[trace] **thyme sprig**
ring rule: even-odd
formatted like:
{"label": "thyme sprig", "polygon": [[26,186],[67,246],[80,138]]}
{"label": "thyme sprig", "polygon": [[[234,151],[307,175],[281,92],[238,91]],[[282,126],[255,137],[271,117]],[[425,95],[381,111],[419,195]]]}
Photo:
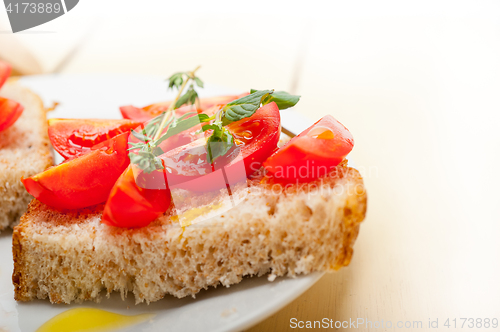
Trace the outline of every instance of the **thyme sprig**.
{"label": "thyme sprig", "polygon": [[[251,116],[263,105],[273,102],[277,104],[279,109],[285,109],[295,105],[299,100],[301,96],[294,96],[282,91],[276,92],[272,90],[251,90],[250,94],[229,103],[220,108],[218,112],[212,116],[203,113],[189,112],[177,118],[174,110],[184,105],[193,105],[200,102],[195,86],[203,88],[204,84],[195,74],[198,68],[190,72],[181,72],[173,74],[168,80],[168,89],[178,89],[176,97],[165,112],[149,121],[140,131],[131,130],[131,134],[140,142],[129,142],[129,157],[132,163],[148,173],[164,168],[161,159],[157,157],[165,152],[158,146],[168,138],[181,132],[189,129],[201,123],[203,131],[213,130],[207,140],[207,162],[212,163],[218,158],[226,154],[236,144],[233,135],[226,126],[232,123]],[[189,88],[183,93],[189,84]]]}
{"label": "thyme sprig", "polygon": [[[178,93],[173,101],[165,112],[149,121],[140,131],[131,130],[131,134],[140,142],[129,142],[129,155],[130,161],[141,169],[148,173],[158,169],[164,169],[162,161],[158,158],[164,151],[158,146],[164,141],[170,137],[203,122],[209,121],[207,115],[201,114],[197,116],[192,116],[197,112],[189,112],[177,118],[174,110],[184,105],[193,105],[198,102],[199,98],[194,86],[203,87],[204,84],[200,78],[196,76],[196,71],[201,67],[199,66],[191,72],[181,72],[173,74],[168,80],[168,89],[177,89]],[[186,92],[182,94],[188,84],[190,85]]]}

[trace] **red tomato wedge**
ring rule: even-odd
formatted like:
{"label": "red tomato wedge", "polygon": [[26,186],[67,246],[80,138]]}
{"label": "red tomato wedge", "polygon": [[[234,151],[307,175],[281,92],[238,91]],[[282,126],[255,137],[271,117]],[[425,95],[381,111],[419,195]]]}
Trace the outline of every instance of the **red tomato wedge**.
{"label": "red tomato wedge", "polygon": [[43,172],[29,178],[22,179],[24,185],[29,193],[43,203],[58,209],[76,209],[86,207],[105,202],[114,184],[129,164],[127,149],[127,141],[129,133],[124,133],[93,147],[89,152],[79,157],[50,168]]}
{"label": "red tomato wedge", "polygon": [[11,68],[10,64],[6,63],[7,62],[0,61],[0,88],[1,88],[11,74]]}
{"label": "red tomato wedge", "polygon": [[[180,133],[169,138],[160,144],[160,148],[165,152],[172,150],[176,148],[190,143],[200,138],[204,137],[204,133],[197,134],[198,131],[201,130],[201,124]],[[216,104],[202,112],[210,116],[211,116],[217,112],[225,104]],[[178,117],[182,115],[188,113],[186,112],[180,113],[179,110],[183,109],[181,108],[175,111]]]}
{"label": "red tomato wedge", "polygon": [[331,116],[327,115],[310,127],[292,139],[264,162],[264,166],[268,172],[272,174],[277,181],[292,182],[306,182],[311,181],[326,174],[343,160],[352,149],[354,145],[353,137],[346,127]]}
{"label": "red tomato wedge", "polygon": [[[143,108],[139,108],[132,105],[120,107],[123,118],[141,122],[147,121],[159,115],[163,112],[167,111],[172,101],[168,101],[149,105]],[[197,113],[205,112],[214,105],[221,104],[226,104],[236,99],[238,99],[248,94],[248,92],[240,95],[233,95],[216,97],[206,98],[200,98],[200,106]],[[193,111],[194,106],[183,106],[176,110],[177,114],[183,114],[189,111]]]}
{"label": "red tomato wedge", "polygon": [[[120,110],[124,119],[127,119],[139,122],[145,122],[150,120],[159,115],[168,109],[168,107],[163,107],[153,108],[154,104],[143,108],[138,108],[134,106],[126,106],[120,107]],[[204,110],[200,109],[196,109],[194,106],[190,105],[188,106],[184,106],[177,109],[176,110],[177,117],[178,116],[185,114],[189,112],[195,112],[200,113]]]}
{"label": "red tomato wedge", "polygon": [[[166,139],[159,146],[162,150],[162,151],[166,152],[178,147],[188,144],[197,139],[204,137],[203,133],[199,134],[197,133],[201,128],[201,124],[200,124]],[[217,104],[202,112],[210,116],[216,113],[220,108],[224,106],[223,104]],[[184,115],[189,112],[193,112],[192,108],[190,107],[183,107],[176,110],[176,116],[179,117]],[[137,143],[140,141],[132,135],[129,137],[130,143]],[[140,131],[148,123],[144,123],[144,126],[138,128],[135,130]],[[187,118],[191,116],[187,116]]]}
{"label": "red tomato wedge", "polygon": [[135,181],[133,172],[132,165],[129,166],[118,179],[111,191],[105,206],[102,218],[102,223],[112,226],[127,228],[145,227],[164,213],[169,208],[171,200],[170,191],[166,190],[145,189],[138,186]]}
{"label": "red tomato wedge", "polygon": [[61,154],[65,159],[74,158],[82,155],[89,151],[92,147],[111,138],[135,128],[142,123],[129,120],[114,120],[92,119],[48,119],[49,128],[48,131],[50,140],[55,150]]}
{"label": "red tomato wedge", "polygon": [[[24,110],[24,107],[15,101],[0,97],[0,132],[5,130],[12,126],[17,120],[21,115]],[[0,88],[2,87],[10,75],[11,71],[11,67],[7,62],[0,61]]]}
{"label": "red tomato wedge", "polygon": [[5,130],[12,126],[17,120],[21,115],[25,108],[20,104],[12,100],[7,99],[0,97],[0,132]]}
{"label": "red tomato wedge", "polygon": [[252,116],[233,123],[227,126],[228,130],[234,135],[237,147],[232,148],[226,155],[215,160],[213,165],[207,162],[206,139],[202,138],[168,152],[160,156],[168,170],[167,176],[169,185],[195,191],[207,191],[220,188],[221,184],[212,180],[218,176],[212,174],[223,167],[227,178],[232,182],[240,180],[252,174],[260,168],[263,162],[276,150],[280,135],[280,114],[277,105],[273,102],[262,107]]}

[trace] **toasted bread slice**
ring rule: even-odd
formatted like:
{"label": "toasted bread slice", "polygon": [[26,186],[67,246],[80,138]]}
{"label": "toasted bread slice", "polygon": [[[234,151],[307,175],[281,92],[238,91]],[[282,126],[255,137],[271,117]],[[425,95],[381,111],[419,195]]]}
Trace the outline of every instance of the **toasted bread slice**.
{"label": "toasted bread slice", "polygon": [[15,83],[7,83],[0,91],[0,96],[17,101],[24,106],[24,111],[18,120],[7,130],[0,132],[0,231],[10,226],[15,226],[26,209],[33,197],[27,193],[21,181],[21,177],[28,177],[43,171],[54,163],[48,137],[46,113],[41,100],[38,96],[29,90]]}
{"label": "toasted bread slice", "polygon": [[287,275],[292,276],[318,271],[333,271],[349,264],[360,223],[364,219],[366,210],[366,194],[362,179],[357,170],[339,165],[333,175],[301,187],[294,186],[285,192],[254,182],[239,192],[249,193],[240,204],[223,214],[182,229],[170,211],[147,227],[135,229],[126,229],[111,227],[100,223],[103,205],[76,211],[59,212],[34,199],[14,230],[13,241],[15,299],[21,301],[49,298],[52,303],[67,303],[88,300],[99,301],[102,293],[117,291],[124,296],[133,291],[137,303],[157,301],[169,293],[177,297],[193,296],[202,289],[219,285],[228,286],[240,282],[245,275],[263,275],[271,271],[271,277]]}

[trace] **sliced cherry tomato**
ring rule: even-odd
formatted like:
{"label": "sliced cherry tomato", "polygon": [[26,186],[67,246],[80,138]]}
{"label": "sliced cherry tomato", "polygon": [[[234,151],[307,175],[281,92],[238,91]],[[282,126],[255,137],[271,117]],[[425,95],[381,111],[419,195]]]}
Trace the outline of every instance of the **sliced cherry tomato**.
{"label": "sliced cherry tomato", "polygon": [[264,166],[278,181],[291,182],[306,182],[311,181],[328,173],[343,160],[352,149],[354,145],[353,137],[346,127],[331,116],[327,115],[310,127],[292,139],[264,162]]}
{"label": "sliced cherry tomato", "polygon": [[111,138],[135,128],[142,123],[129,120],[114,120],[92,119],[48,119],[49,128],[48,131],[50,139],[55,150],[61,154],[65,158],[74,158],[82,155],[89,151],[94,146]]}
{"label": "sliced cherry tomato", "polygon": [[114,184],[129,164],[127,149],[128,133],[124,133],[95,146],[87,153],[79,157],[50,168],[39,174],[22,180],[28,192],[40,201],[52,207],[60,209],[76,209],[86,207],[105,202]]}
{"label": "sliced cherry tomato", "polygon": [[[144,122],[149,120],[159,115],[163,112],[167,111],[172,101],[168,101],[149,105],[142,108],[138,108],[132,105],[120,107],[121,115],[126,119],[130,119],[135,121]],[[206,98],[201,98],[198,113],[205,112],[214,105],[221,104],[225,104],[246,95],[246,94],[225,96]],[[184,106],[176,110],[177,114],[183,114],[194,109],[192,106]]]}
{"label": "sliced cherry tomato", "polygon": [[6,63],[7,62],[0,61],[0,88],[1,88],[11,74],[11,68],[10,64]]}
{"label": "sliced cherry tomato", "polygon": [[7,99],[0,97],[0,132],[5,130],[14,124],[21,115],[24,109],[22,105],[12,100]]}
{"label": "sliced cherry tomato", "polygon": [[233,135],[237,146],[233,148],[225,155],[216,159],[214,164],[207,163],[206,138],[199,139],[191,143],[168,152],[160,156],[168,170],[167,176],[169,185],[193,191],[207,191],[220,188],[221,184],[212,180],[221,176],[212,174],[223,168],[226,180],[232,183],[239,181],[252,174],[260,168],[263,162],[276,150],[280,135],[280,114],[277,105],[273,102],[262,107],[252,116],[226,126]]}
{"label": "sliced cherry tomato", "polygon": [[[24,107],[15,101],[0,97],[0,132],[5,130],[14,124],[21,115],[24,109]],[[11,67],[7,62],[0,61],[0,88],[2,87],[10,75],[11,71]]]}
{"label": "sliced cherry tomato", "polygon": [[171,201],[170,190],[165,190],[145,189],[138,186],[135,180],[132,165],[128,167],[119,178],[113,187],[105,206],[102,218],[102,222],[108,225],[127,228],[144,227],[148,225],[164,213],[169,208]]}
{"label": "sliced cherry tomato", "polygon": [[[201,129],[201,124],[179,133],[171,137],[160,143],[159,147],[165,152],[169,151],[173,149],[187,144],[200,138],[204,137],[204,133],[198,133]],[[176,116],[179,117],[185,115],[189,112],[193,112],[192,107],[183,107],[176,110]],[[224,105],[220,104],[221,105],[215,105],[202,112],[210,116],[214,114]],[[137,143],[140,141],[132,135],[129,137],[130,143]],[[143,129],[146,123],[141,127],[137,130]],[[187,116],[187,118],[191,116]],[[195,115],[196,113],[192,114]]]}

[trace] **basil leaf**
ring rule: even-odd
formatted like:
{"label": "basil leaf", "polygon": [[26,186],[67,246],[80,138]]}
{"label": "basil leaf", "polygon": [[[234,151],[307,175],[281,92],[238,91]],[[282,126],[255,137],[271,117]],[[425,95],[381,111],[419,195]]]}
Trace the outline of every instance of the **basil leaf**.
{"label": "basil leaf", "polygon": [[168,138],[193,127],[201,123],[209,121],[210,117],[206,114],[201,113],[195,116],[190,117],[177,122],[176,126],[171,126],[166,133],[153,143],[152,145],[157,146]]}
{"label": "basil leaf", "polygon": [[[209,129],[214,129],[214,133],[208,138],[207,143],[207,161],[212,164],[218,157],[223,156],[234,146],[234,139],[231,133],[224,127],[221,129],[216,125]],[[202,126],[205,128],[206,126]]]}
{"label": "basil leaf", "polygon": [[241,119],[252,116],[257,110],[260,106],[263,100],[273,93],[273,90],[258,90],[248,95],[233,101],[227,104],[224,108],[224,115],[222,119],[222,125],[224,126],[230,123],[241,120]]}
{"label": "basil leaf", "polygon": [[280,110],[286,109],[295,106],[299,101],[301,96],[293,95],[290,94],[284,91],[276,91],[271,95],[266,98],[263,102],[263,105],[273,102],[275,102]]}

